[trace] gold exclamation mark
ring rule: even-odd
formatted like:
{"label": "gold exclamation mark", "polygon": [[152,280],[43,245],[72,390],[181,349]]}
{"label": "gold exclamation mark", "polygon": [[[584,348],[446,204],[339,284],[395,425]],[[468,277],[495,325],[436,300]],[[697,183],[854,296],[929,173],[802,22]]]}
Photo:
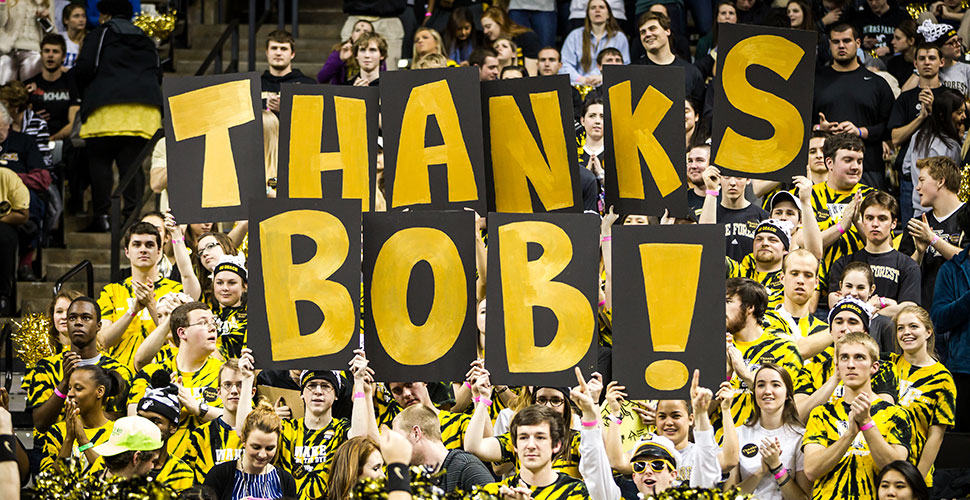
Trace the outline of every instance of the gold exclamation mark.
{"label": "gold exclamation mark", "polygon": [[[639,245],[652,344],[655,352],[685,352],[689,336],[699,277],[702,245],[692,244],[651,243]],[[681,361],[667,359],[652,362],[645,370],[645,379],[648,385],[659,390],[676,390],[686,386],[690,372]]]}

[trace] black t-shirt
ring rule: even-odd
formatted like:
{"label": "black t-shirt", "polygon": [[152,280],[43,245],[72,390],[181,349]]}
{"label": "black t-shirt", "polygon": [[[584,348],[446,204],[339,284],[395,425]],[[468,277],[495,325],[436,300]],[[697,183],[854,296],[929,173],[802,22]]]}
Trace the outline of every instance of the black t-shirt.
{"label": "black t-shirt", "polygon": [[261,76],[261,91],[262,103],[264,110],[266,107],[266,100],[269,94],[279,94],[281,90],[281,85],[285,83],[300,84],[317,84],[316,80],[305,75],[298,69],[293,69],[284,76],[275,76],[270,73],[269,70],[265,70]]}
{"label": "black t-shirt", "polygon": [[754,235],[759,223],[769,217],[767,212],[759,206],[753,203],[742,209],[729,209],[718,203],[716,221],[725,225],[726,255],[739,263],[744,257],[752,252]]}
{"label": "black t-shirt", "polygon": [[530,30],[514,37],[513,40],[517,47],[517,57],[521,58],[538,59],[538,53],[541,49],[540,43],[537,34],[533,31]]}
{"label": "black t-shirt", "polygon": [[852,262],[863,262],[869,264],[875,278],[876,294],[900,302],[909,301],[919,304],[921,300],[921,288],[920,269],[916,263],[911,257],[896,250],[892,250],[881,254],[871,254],[864,248],[835,261],[830,269],[829,292],[839,291],[839,281],[846,266]]}
{"label": "black t-shirt", "polygon": [[[940,222],[932,212],[926,214],[927,221],[935,234],[939,236],[941,240],[965,249],[970,244],[970,240],[963,233],[958,223],[960,213],[970,210],[970,206],[963,204],[959,208]],[[934,248],[928,247],[923,256],[920,266],[922,277],[921,305],[928,310],[932,307],[936,277],[940,268],[947,260]],[[915,244],[911,235],[906,231],[898,249],[906,255],[912,255],[915,250]]]}
{"label": "black t-shirt", "polygon": [[850,17],[850,22],[856,26],[861,32],[863,38],[867,37],[875,37],[877,41],[876,47],[889,46],[892,39],[895,28],[904,20],[911,19],[910,16],[896,5],[890,4],[889,8],[883,15],[877,15],[870,9],[868,5],[864,5],[861,10],[853,12]]}
{"label": "black t-shirt", "polygon": [[[596,176],[587,166],[590,159],[589,153],[584,150],[578,161],[580,173],[581,189],[584,211],[591,211],[599,213],[600,209],[599,203],[603,196],[602,188]],[[601,156],[600,161],[603,161]]]}
{"label": "black t-shirt", "polygon": [[58,132],[69,123],[69,106],[80,106],[80,97],[73,80],[71,72],[66,72],[53,82],[45,80],[41,74],[25,81],[26,85],[35,84],[36,88],[29,96],[34,112],[45,110],[50,116],[47,121],[51,135]]}
{"label": "black t-shirt", "polygon": [[898,54],[890,58],[887,64],[887,70],[897,81],[901,88],[910,77],[916,73],[914,63],[906,60],[903,54]]}
{"label": "black t-shirt", "polygon": [[32,170],[45,167],[43,157],[38,149],[36,140],[30,136],[16,131],[10,130],[6,140],[0,143],[0,166],[8,168],[17,173],[26,173]]}
{"label": "black t-shirt", "polygon": [[858,127],[867,127],[868,135],[864,141],[866,148],[864,159],[864,170],[883,172],[884,168],[882,157],[882,140],[889,136],[886,126],[895,98],[888,84],[885,80],[860,65],[858,69],[847,72],[839,72],[829,67],[820,70],[816,76],[814,95],[813,123],[818,123],[819,113],[823,113],[828,121],[835,122],[849,121]]}
{"label": "black t-shirt", "polygon": [[687,193],[687,202],[689,211],[694,214],[695,220],[699,220],[701,215],[705,196],[700,196],[695,193],[693,188],[688,188]]}
{"label": "black t-shirt", "polygon": [[[694,102],[703,103],[705,96],[706,86],[704,78],[698,68],[688,61],[676,55],[674,60],[670,65],[684,67],[685,75],[686,97]],[[650,59],[646,53],[637,60],[637,64],[661,66]]]}
{"label": "black t-shirt", "polygon": [[895,326],[893,322],[889,317],[875,313],[870,321],[869,329],[869,333],[879,346],[880,353],[901,353],[896,337]]}
{"label": "black t-shirt", "polygon": [[[899,128],[904,126],[916,119],[919,114],[921,108],[921,104],[918,97],[921,90],[920,88],[914,88],[901,93],[894,103],[891,112],[887,125],[889,135],[893,129]],[[912,136],[901,145],[899,157],[904,157]],[[935,99],[944,91],[945,87],[941,86],[932,90]]]}

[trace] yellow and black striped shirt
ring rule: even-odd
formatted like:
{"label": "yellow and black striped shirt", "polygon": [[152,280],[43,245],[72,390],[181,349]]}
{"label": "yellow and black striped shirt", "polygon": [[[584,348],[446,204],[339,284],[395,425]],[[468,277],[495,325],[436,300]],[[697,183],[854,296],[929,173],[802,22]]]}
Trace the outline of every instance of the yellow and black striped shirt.
{"label": "yellow and black striped shirt", "polygon": [[316,430],[307,428],[304,418],[294,420],[283,420],[280,439],[279,464],[293,476],[296,483],[299,498],[306,500],[326,497],[329,472],[335,451],[340,444],[347,440],[350,424],[347,419],[332,419],[326,427]]}
{"label": "yellow and black striped shirt", "polygon": [[[565,474],[573,478],[582,479],[578,469],[580,457],[579,444],[580,446],[580,432],[571,431],[570,446],[562,451],[554,458],[552,467],[561,474]],[[498,436],[495,436],[499,443],[502,451],[502,457],[498,464],[513,463],[517,472],[520,464],[515,452],[515,444],[510,433],[507,432]]]}
{"label": "yellow and black striped shirt", "polygon": [[247,315],[247,306],[244,304],[238,307],[219,307],[216,315],[218,324],[219,353],[226,359],[239,358],[241,354],[241,350],[246,347],[248,318]]}
{"label": "yellow and black striped shirt", "polygon": [[820,320],[813,315],[809,315],[805,317],[795,318],[780,306],[766,311],[762,323],[763,327],[766,331],[774,334],[777,336],[793,341],[818,333],[820,333],[828,329],[828,324]]}
{"label": "yellow and black striped shirt", "polygon": [[770,272],[761,272],[756,269],[756,262],[753,254],[748,254],[739,262],[734,261],[729,257],[726,258],[730,261],[727,267],[730,274],[728,277],[738,277],[749,278],[758,282],[765,287],[769,299],[768,308],[773,309],[781,305],[783,300],[783,292],[782,275],[781,270]]}
{"label": "yellow and black striped shirt", "polygon": [[190,437],[190,445],[186,454],[182,459],[192,467],[196,482],[202,484],[208,472],[213,466],[240,458],[243,446],[237,433],[223,418],[219,417],[193,430]]}
{"label": "yellow and black striped shirt", "polygon": [[[802,360],[793,342],[768,332],[762,332],[761,336],[750,342],[735,341],[734,345],[739,349],[753,376],[762,365],[770,362],[783,367],[794,381],[802,367]],[[752,390],[735,373],[731,378],[731,383],[735,390],[735,395],[732,405],[732,414],[735,424],[745,423],[752,415],[756,404]],[[720,442],[723,432],[722,416],[718,407],[711,422],[716,432],[716,439]]]}
{"label": "yellow and black striped shirt", "polygon": [[[54,466],[58,460],[58,456],[66,434],[66,423],[62,421],[53,425],[48,432],[43,435],[43,442],[39,443],[43,452],[40,465],[40,471],[44,471]],[[113,428],[114,421],[108,420],[103,426],[84,430],[89,442],[96,446],[107,442]],[[88,472],[98,469],[94,466],[101,461],[100,457],[95,464],[88,463],[86,455],[78,450],[77,441],[72,446],[71,456],[79,460],[84,470]]]}
{"label": "yellow and black striped shirt", "polygon": [[[797,378],[794,382],[794,393],[799,394],[812,395],[832,376],[835,370],[834,347],[831,345],[805,363]],[[890,381],[887,373],[889,369],[886,364],[881,363],[875,376],[873,376],[871,386],[874,393],[891,395],[895,400],[896,392],[894,383]],[[840,381],[828,400],[831,404],[842,397],[844,388]]]}
{"label": "yellow and black striped shirt", "polygon": [[486,492],[498,496],[501,486],[517,487],[524,486],[529,488],[532,500],[584,500],[590,498],[585,483],[581,480],[560,472],[555,482],[550,485],[537,487],[528,485],[521,480],[518,473],[499,482],[488,484],[482,487]]}
{"label": "yellow and black striped shirt", "polygon": [[[130,368],[134,368],[134,354],[141,343],[156,326],[147,308],[143,308],[131,322],[123,334],[119,343],[109,348],[105,352],[111,357]],[[132,278],[128,277],[121,283],[109,283],[103,289],[98,300],[101,311],[102,319],[117,322],[135,304],[135,296],[132,286]],[[168,293],[177,292],[182,292],[182,284],[165,278],[161,278],[153,284],[156,301]]]}
{"label": "yellow and black striped shirt", "polygon": [[[825,181],[814,185],[812,191],[812,206],[821,231],[824,231],[840,221],[844,210],[852,200],[856,192],[861,192],[864,197],[875,189],[858,183],[853,189],[847,192],[841,192],[830,188]],[[853,224],[849,229],[834,243],[825,250],[819,272],[819,290],[828,291],[828,270],[835,261],[864,247],[864,242]],[[830,279],[839,280],[838,276]]]}
{"label": "yellow and black striped shirt", "polygon": [[[914,366],[899,354],[885,353],[883,365],[888,369],[879,372],[891,378],[887,385],[897,388],[896,403],[908,412],[912,426],[912,435],[911,460],[917,465],[927,438],[930,427],[936,425],[949,427],[954,425],[955,417],[956,389],[952,375],[942,363],[938,362],[928,366]],[[928,486],[932,486],[932,478],[933,468],[926,476]]]}
{"label": "yellow and black striped shirt", "polygon": [[[197,372],[182,372],[178,370],[175,359],[161,363],[155,363],[145,366],[135,377],[129,399],[129,404],[137,404],[145,392],[150,383],[153,374],[161,369],[182,378],[182,386],[190,390],[193,398],[212,407],[223,407],[218,395],[218,378],[220,369],[223,363],[211,355]],[[171,456],[184,457],[190,445],[190,433],[204,423],[202,419],[196,416],[190,416],[183,408],[178,428],[168,441],[168,449]]]}
{"label": "yellow and black striped shirt", "polygon": [[195,482],[195,476],[191,466],[181,459],[170,455],[164,466],[157,473],[155,480],[164,484],[170,487],[178,493],[192,487]]}
{"label": "yellow and black striped shirt", "polygon": [[[54,395],[54,390],[63,378],[63,354],[57,354],[39,360],[36,365],[30,368],[23,378],[22,387],[27,394],[26,407],[32,409],[43,405],[48,399]],[[129,368],[116,360],[102,353],[96,364],[104,369],[118,372],[130,386],[133,378],[133,373]],[[105,406],[107,411],[123,415],[127,413],[126,409],[128,396],[127,389],[120,395],[110,399]],[[57,421],[63,420],[63,407]]]}
{"label": "yellow and black striped shirt", "polygon": [[471,418],[468,414],[460,413],[454,413],[444,410],[438,410],[438,417],[440,425],[441,435],[442,441],[446,448],[451,449],[463,449],[464,443],[464,436]]}
{"label": "yellow and black striped shirt", "polygon": [[[814,482],[813,493],[813,500],[851,499],[876,500],[876,467],[863,434],[859,432],[846,454],[842,457],[834,468],[821,476]],[[848,431],[850,404],[841,399],[813,408],[807,424],[802,446],[813,444],[829,447]],[[870,415],[878,430],[890,445],[900,445],[908,448],[911,440],[911,432],[907,414],[901,407],[889,403],[881,399],[877,399],[871,404]]]}

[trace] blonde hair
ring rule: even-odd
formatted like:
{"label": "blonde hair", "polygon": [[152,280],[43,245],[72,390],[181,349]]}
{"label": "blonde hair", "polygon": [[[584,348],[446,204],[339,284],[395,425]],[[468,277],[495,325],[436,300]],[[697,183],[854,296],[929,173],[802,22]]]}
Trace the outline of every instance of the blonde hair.
{"label": "blonde hair", "polygon": [[447,67],[447,58],[441,54],[435,53],[429,53],[415,60],[412,65],[412,69],[422,69],[443,68]]}
{"label": "blonde hair", "polygon": [[849,332],[840,340],[835,343],[835,351],[837,360],[842,347],[851,344],[861,345],[866,348],[867,353],[871,361],[876,363],[879,359],[879,347],[875,340],[867,333],[863,332]]}
{"label": "blonde hair", "polygon": [[429,408],[422,404],[417,404],[408,407],[401,411],[394,419],[394,423],[406,433],[409,433],[412,428],[416,426],[421,430],[422,434],[433,440],[441,441],[440,423],[437,415]]}
{"label": "blonde hair", "polygon": [[[446,57],[444,50],[444,43],[440,34],[434,29],[427,27],[419,27],[414,34],[415,41],[413,45],[413,53],[416,61],[430,54],[439,54],[444,57]],[[417,47],[417,35],[425,31],[429,33],[435,41],[437,45],[437,52],[431,52],[422,56],[418,54]]]}
{"label": "blonde hair", "polygon": [[[922,307],[915,305],[903,307],[893,318],[893,322],[896,329],[899,327],[899,319],[902,315],[907,313],[912,314],[920,321],[929,334],[925,346],[927,353],[935,360],[939,360],[935,350],[935,330],[929,313]],[[896,344],[902,350],[898,342],[898,337],[893,330]]]}
{"label": "blonde hair", "polygon": [[281,426],[281,419],[276,413],[272,405],[264,399],[260,399],[255,407],[247,416],[242,429],[241,436],[242,441],[244,444],[252,431],[258,430],[268,434],[275,434],[279,437]]}

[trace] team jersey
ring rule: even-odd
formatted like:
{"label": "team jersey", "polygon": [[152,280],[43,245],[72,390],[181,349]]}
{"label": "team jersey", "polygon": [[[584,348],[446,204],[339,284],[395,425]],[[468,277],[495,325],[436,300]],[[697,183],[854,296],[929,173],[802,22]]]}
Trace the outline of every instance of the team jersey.
{"label": "team jersey", "polygon": [[217,329],[219,344],[219,352],[225,359],[240,358],[242,348],[246,347],[247,335],[247,307],[245,304],[238,307],[218,307],[216,317],[218,325]]}
{"label": "team jersey", "polygon": [[[54,395],[54,390],[63,378],[63,354],[57,354],[40,360],[28,370],[23,379],[22,386],[27,395],[26,407],[30,409],[34,409],[44,404],[48,399]],[[133,378],[132,370],[107,355],[101,354],[94,364],[105,369],[118,372],[130,386]],[[127,389],[119,395],[107,401],[106,410],[113,413],[126,414],[127,396]],[[63,407],[61,413],[56,421],[64,420]]]}
{"label": "team jersey", "polygon": [[471,418],[468,414],[460,413],[454,413],[444,410],[438,410],[438,417],[440,425],[441,435],[441,439],[446,448],[451,449],[463,449],[464,445],[464,436]]}
{"label": "team jersey", "polygon": [[[863,433],[859,432],[847,452],[832,469],[819,477],[814,483],[813,492],[813,500],[850,499],[874,500],[876,496],[875,485],[876,468]],[[813,409],[808,420],[802,446],[813,444],[829,447],[848,431],[850,404],[841,398],[836,401],[827,403]],[[900,445],[908,448],[911,441],[911,431],[906,411],[877,397],[871,405],[870,415],[878,430],[890,445]]]}
{"label": "team jersey", "polygon": [[[756,262],[753,254],[749,253],[739,262],[734,261],[727,266],[730,273],[729,277],[738,277],[749,278],[758,282],[765,287],[769,299],[768,308],[773,309],[781,305],[783,300],[783,293],[782,274],[780,269],[773,272],[761,272],[756,269]],[[727,257],[730,260],[734,260]]]}
{"label": "team jersey", "polygon": [[[813,395],[835,372],[834,346],[830,345],[817,355],[806,361],[794,382],[794,390],[795,394]],[[895,387],[884,373],[889,369],[885,364],[880,364],[877,373],[872,379],[872,389],[874,393],[891,395],[895,398]],[[844,390],[844,385],[840,381],[829,398],[828,403],[833,403],[842,397]]]}
{"label": "team jersey", "polygon": [[501,486],[517,487],[518,486],[525,486],[529,488],[531,492],[531,498],[534,500],[581,500],[590,498],[585,483],[579,479],[570,476],[559,471],[557,480],[551,485],[539,487],[530,486],[521,481],[518,473],[499,482],[487,484],[482,488],[487,492],[493,495],[499,495],[499,490]]}
{"label": "team jersey", "polygon": [[829,328],[827,323],[810,314],[804,317],[798,318],[794,318],[784,307],[780,306],[774,309],[769,309],[765,314],[762,323],[764,330],[780,337],[793,341],[818,333],[824,332]]}
{"label": "team jersey", "polygon": [[[123,334],[118,344],[106,349],[106,354],[129,367],[133,367],[134,355],[139,345],[156,326],[147,308],[143,308],[131,321],[128,327]],[[136,301],[132,286],[132,278],[128,277],[121,283],[109,283],[103,289],[98,300],[102,319],[117,323],[132,307]],[[182,284],[165,278],[160,278],[154,284],[155,299],[159,300],[166,294],[174,292],[182,292]]]}
{"label": "team jersey", "polygon": [[155,475],[155,480],[164,484],[170,487],[178,493],[192,487],[195,482],[195,478],[194,473],[190,465],[178,457],[170,456],[164,466],[158,471],[152,471]]}
{"label": "team jersey", "polygon": [[[802,367],[802,360],[793,342],[768,332],[762,332],[761,336],[750,342],[734,341],[734,345],[739,349],[753,376],[764,363],[773,363],[784,368],[794,381]],[[744,423],[750,418],[756,405],[753,392],[737,375],[733,373],[731,381],[735,396],[732,405],[732,414],[735,424]],[[712,420],[716,433],[716,438],[720,443],[723,433],[722,416],[718,407]]]}
{"label": "team jersey", "polygon": [[[62,421],[53,425],[43,437],[41,448],[43,455],[41,459],[40,468],[42,472],[54,466],[58,461],[58,456],[66,434],[66,423]],[[105,443],[110,436],[114,422],[109,419],[103,426],[95,428],[83,429],[90,443],[96,446]],[[89,463],[84,453],[78,451],[78,445],[76,440],[72,447],[71,456],[79,460],[82,465],[82,470],[89,472],[96,469],[92,466],[96,464]],[[98,463],[102,462],[99,458]]]}
{"label": "team jersey", "polygon": [[243,446],[237,433],[223,418],[219,417],[193,430],[190,437],[190,446],[183,460],[191,466],[194,472],[196,482],[202,484],[209,470],[216,465],[240,458]]}
{"label": "team jersey", "polygon": [[[841,192],[830,188],[825,181],[814,185],[812,189],[812,206],[818,222],[820,231],[824,231],[841,221],[842,214],[857,192],[861,192],[864,197],[876,189],[859,183],[847,192]],[[838,240],[825,250],[819,272],[819,290],[828,290],[828,279],[827,272],[831,265],[838,259],[864,247],[864,241],[853,224]],[[831,277],[837,281],[840,277]]]}
{"label": "team jersey", "polygon": [[[155,363],[148,365],[135,376],[128,404],[137,404],[146,391],[154,373],[160,370],[164,370],[182,379],[181,385],[190,390],[193,398],[200,403],[205,403],[211,407],[221,407],[222,403],[218,396],[218,377],[222,362],[210,355],[206,360],[201,368],[195,372],[183,372],[178,370],[175,359],[162,363]],[[198,416],[190,415],[183,409],[178,428],[168,440],[168,450],[172,456],[183,457],[190,446],[190,433],[204,423]]]}
{"label": "team jersey", "polygon": [[160,349],[153,359],[152,363],[160,363],[173,362],[178,352],[178,347],[170,342],[166,342]]}
{"label": "team jersey", "polygon": [[299,497],[306,500],[326,497],[328,478],[334,454],[338,446],[347,440],[351,422],[345,419],[332,419],[326,427],[315,430],[306,428],[304,418],[294,420],[284,420],[282,424],[278,464],[294,477]]}
{"label": "team jersey", "polygon": [[[558,454],[553,461],[552,467],[561,474],[565,474],[573,478],[582,479],[578,467],[580,456],[579,446],[580,444],[580,432],[571,431],[570,446]],[[518,471],[520,464],[517,456],[515,452],[515,445],[509,431],[496,437],[501,448],[502,457],[497,464],[513,463],[516,471]]]}
{"label": "team jersey", "polygon": [[[910,458],[917,465],[927,438],[930,427],[934,425],[954,426],[955,416],[956,388],[952,375],[940,361],[928,366],[914,366],[901,355],[893,353],[884,353],[882,365],[888,368],[879,372],[889,378],[888,385],[899,389],[896,395],[897,404],[908,412],[912,426],[912,452]],[[926,476],[927,486],[932,486],[933,467]]]}
{"label": "team jersey", "polygon": [[600,345],[608,347],[612,347],[613,343],[612,320],[612,311],[604,307],[599,311],[598,316],[599,346]]}

